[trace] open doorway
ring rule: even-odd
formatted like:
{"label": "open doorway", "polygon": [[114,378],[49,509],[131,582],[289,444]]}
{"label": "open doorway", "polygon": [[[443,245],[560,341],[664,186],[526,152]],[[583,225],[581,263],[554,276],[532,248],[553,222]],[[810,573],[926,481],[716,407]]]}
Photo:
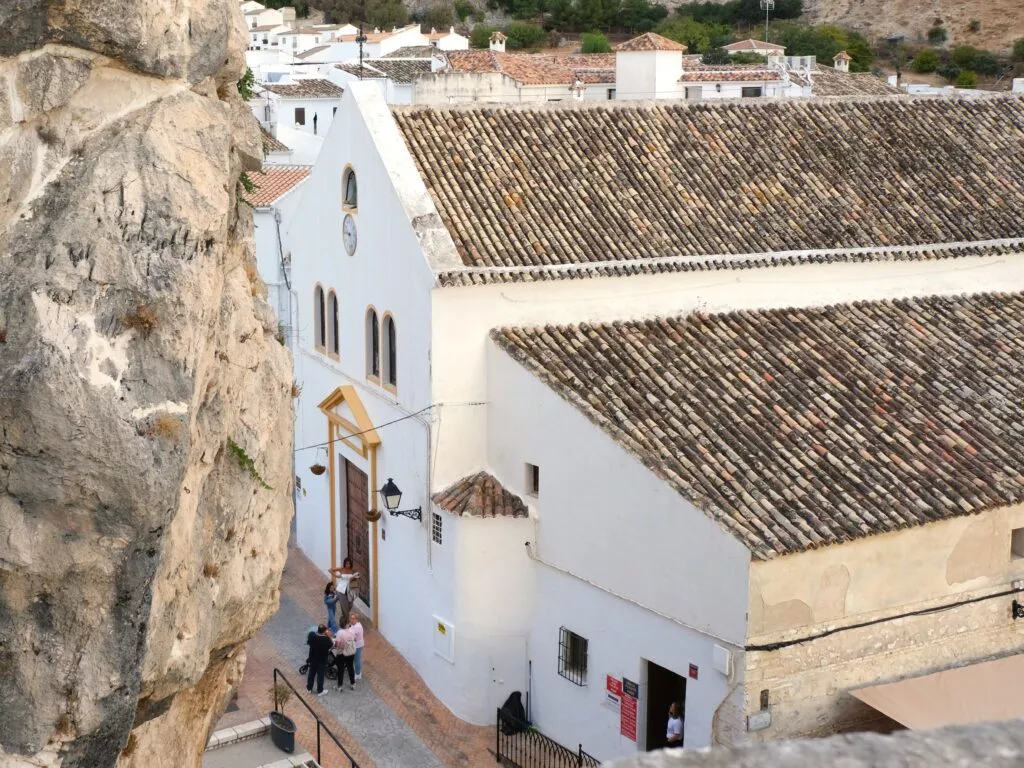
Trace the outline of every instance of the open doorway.
{"label": "open doorway", "polygon": [[666,748],[666,732],[669,707],[674,702],[680,702],[685,721],[686,678],[647,660],[646,740],[645,744],[648,751]]}

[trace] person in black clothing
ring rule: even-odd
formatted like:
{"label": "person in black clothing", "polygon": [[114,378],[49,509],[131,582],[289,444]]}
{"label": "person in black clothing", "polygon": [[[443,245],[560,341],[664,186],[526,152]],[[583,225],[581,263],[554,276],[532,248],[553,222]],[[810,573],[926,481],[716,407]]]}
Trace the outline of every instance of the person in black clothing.
{"label": "person in black clothing", "polygon": [[308,637],[307,642],[310,647],[309,654],[309,667],[307,675],[307,691],[312,694],[314,677],[317,681],[317,695],[324,695],[324,680],[329,652],[333,644],[333,639],[329,634],[326,625],[320,624],[317,629],[317,633]]}

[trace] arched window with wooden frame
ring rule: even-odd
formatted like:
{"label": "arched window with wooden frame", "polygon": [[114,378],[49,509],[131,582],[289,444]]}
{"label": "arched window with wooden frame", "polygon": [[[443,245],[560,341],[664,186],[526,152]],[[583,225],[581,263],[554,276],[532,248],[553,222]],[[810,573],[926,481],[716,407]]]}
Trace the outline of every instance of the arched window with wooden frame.
{"label": "arched window with wooden frame", "polygon": [[326,318],[325,296],[323,287],[318,283],[314,290],[314,345],[317,350],[322,352],[326,352],[326,335],[327,329]]}
{"label": "arched window with wooden frame", "polygon": [[333,290],[330,290],[328,294],[327,306],[328,314],[328,319],[327,350],[329,354],[336,358],[339,357],[340,342],[339,337],[339,312],[337,296]]}
{"label": "arched window with wooden frame", "polygon": [[375,308],[371,306],[367,309],[366,316],[366,366],[367,378],[377,383],[380,383],[380,337],[378,316]]}
{"label": "arched window with wooden frame", "polygon": [[389,313],[385,313],[383,320],[383,328],[382,333],[384,349],[383,360],[383,382],[385,387],[394,392],[397,387],[397,361],[396,328],[393,316]]}

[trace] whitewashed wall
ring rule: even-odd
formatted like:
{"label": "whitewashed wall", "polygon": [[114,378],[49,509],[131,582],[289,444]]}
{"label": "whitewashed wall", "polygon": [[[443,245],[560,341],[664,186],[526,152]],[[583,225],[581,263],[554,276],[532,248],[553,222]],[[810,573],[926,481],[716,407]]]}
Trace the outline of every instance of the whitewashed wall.
{"label": "whitewashed wall", "polygon": [[[282,98],[271,95],[269,99],[270,105],[270,123],[282,126],[297,131],[320,137],[325,137],[329,134],[334,118],[335,110],[339,108],[341,103],[341,98],[314,99]],[[304,125],[297,124],[295,116],[297,109],[305,109]],[[314,133],[313,115],[317,116],[316,128]]]}
{"label": "whitewashed wall", "polygon": [[[284,235],[301,199],[302,183],[276,201],[273,206],[255,209],[253,213],[254,236],[258,270],[268,289],[268,302],[274,310],[279,320],[286,328],[286,339],[291,347],[291,330],[296,320],[294,303],[288,285],[290,274],[282,264],[282,258]],[[282,238],[279,244],[279,230]],[[280,231],[277,221],[280,220]]]}
{"label": "whitewashed wall", "polygon": [[[636,751],[636,744],[619,736],[618,718],[603,705],[606,673],[642,682],[643,658],[686,676],[689,663],[698,664],[700,676],[687,687],[686,736],[689,746],[708,746],[714,712],[728,694],[728,680],[711,669],[713,644],[739,649],[745,640],[749,554],[743,545],[687,502],[581,414],[490,342],[487,371],[489,393],[488,454],[491,465],[512,490],[529,499],[537,517],[534,550],[542,562],[535,562],[537,585],[529,645],[533,672],[532,717],[540,729],[565,745],[580,744],[603,760]],[[588,685],[580,687],[557,674],[559,627],[565,626],[588,640]],[[540,467],[540,493],[535,499],[525,496],[526,462]],[[640,710],[647,702],[642,688]]]}

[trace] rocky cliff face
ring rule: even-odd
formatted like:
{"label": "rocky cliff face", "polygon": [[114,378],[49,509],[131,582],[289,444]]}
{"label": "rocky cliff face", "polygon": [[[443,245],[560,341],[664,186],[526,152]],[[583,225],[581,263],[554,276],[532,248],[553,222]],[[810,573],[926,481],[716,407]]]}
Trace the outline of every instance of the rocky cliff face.
{"label": "rocky cliff face", "polygon": [[291,511],[291,369],[255,269],[249,210],[238,201],[240,172],[257,168],[263,155],[252,122],[234,87],[243,69],[244,24],[235,0],[0,0],[0,427],[0,766],[196,766],[209,729],[242,665],[244,643],[275,609]]}

